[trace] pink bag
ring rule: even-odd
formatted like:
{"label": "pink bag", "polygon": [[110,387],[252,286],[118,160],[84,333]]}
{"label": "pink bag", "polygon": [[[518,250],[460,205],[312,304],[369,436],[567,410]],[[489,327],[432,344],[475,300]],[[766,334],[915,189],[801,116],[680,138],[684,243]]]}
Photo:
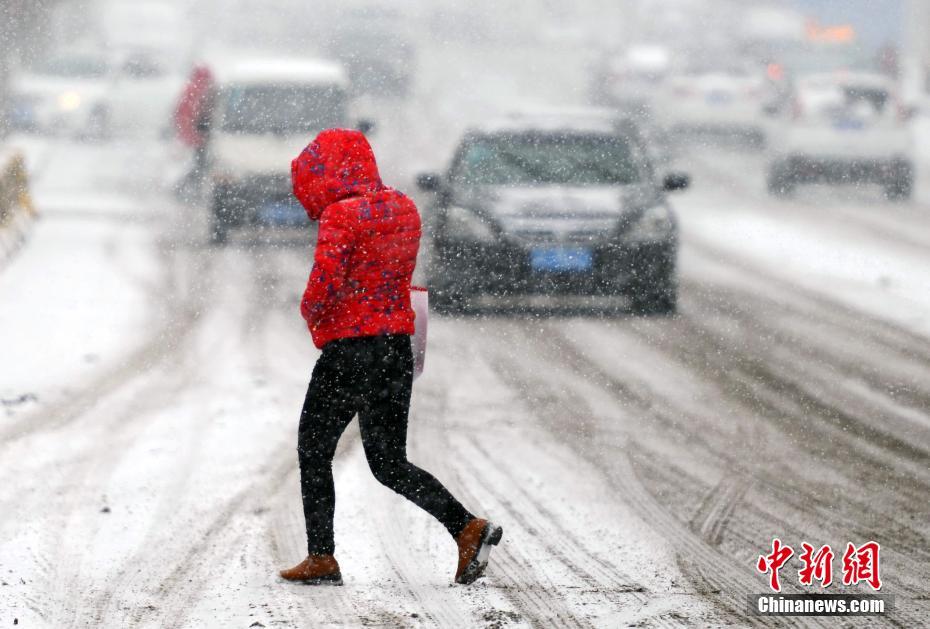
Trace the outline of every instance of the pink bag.
{"label": "pink bag", "polygon": [[428,291],[425,287],[411,286],[411,305],[415,315],[415,332],[412,338],[412,347],[414,359],[414,379],[423,374],[427,344],[428,310]]}

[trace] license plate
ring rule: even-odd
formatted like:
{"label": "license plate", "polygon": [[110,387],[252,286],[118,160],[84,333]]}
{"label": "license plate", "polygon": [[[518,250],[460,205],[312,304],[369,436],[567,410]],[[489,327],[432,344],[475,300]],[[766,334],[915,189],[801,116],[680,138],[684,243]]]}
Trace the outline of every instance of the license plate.
{"label": "license plate", "polygon": [[546,247],[533,249],[530,254],[530,262],[532,270],[543,272],[581,272],[588,271],[593,268],[593,253],[589,249],[578,247]]}
{"label": "license plate", "polygon": [[727,93],[717,92],[712,92],[707,95],[706,99],[709,104],[714,105],[725,105],[730,103],[732,99],[731,95]]}
{"label": "license plate", "polygon": [[865,126],[863,122],[859,120],[849,119],[839,119],[834,122],[834,128],[843,131],[855,131],[862,130]]}
{"label": "license plate", "polygon": [[274,225],[289,226],[298,226],[306,224],[308,220],[307,216],[303,208],[297,202],[278,202],[266,203],[261,209],[259,213],[259,217],[263,223]]}

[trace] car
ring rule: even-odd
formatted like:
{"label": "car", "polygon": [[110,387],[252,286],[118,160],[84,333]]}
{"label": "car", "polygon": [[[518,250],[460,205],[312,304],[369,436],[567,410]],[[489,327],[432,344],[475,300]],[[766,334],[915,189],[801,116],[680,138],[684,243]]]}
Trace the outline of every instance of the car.
{"label": "car", "polygon": [[[295,58],[255,58],[214,66],[213,72],[216,79],[211,114],[202,124],[208,133],[206,167],[211,203],[211,239],[218,244],[224,243],[231,229],[249,225],[300,226],[307,222],[305,212],[292,196],[289,164],[315,134],[326,128],[348,126],[348,80],[345,70],[337,63],[328,60]],[[360,125],[368,130],[368,123]]]}
{"label": "car", "polygon": [[768,191],[775,196],[791,195],[799,184],[822,182],[836,185],[872,183],[882,186],[887,197],[892,200],[906,200],[912,196],[914,173],[912,141],[908,123],[909,113],[898,101],[895,81],[884,75],[866,72],[839,71],[828,73],[816,73],[798,77],[793,84],[791,106],[781,113],[768,160]]}
{"label": "car", "polygon": [[28,132],[84,138],[105,138],[109,131],[110,107],[107,99],[115,80],[115,69],[109,56],[94,51],[63,49],[46,57],[18,76],[12,81],[11,117],[14,128]]}
{"label": "car", "polygon": [[664,105],[661,116],[663,124],[674,134],[695,133],[736,136],[759,146],[764,144],[766,136],[765,129],[764,106],[770,98],[768,87],[763,70],[744,65],[703,63],[691,65],[682,72],[670,76],[665,85],[665,96],[662,100]]}
{"label": "car", "polygon": [[116,73],[108,98],[112,134],[127,137],[163,137],[167,135],[177,95],[183,88],[185,78],[180,66],[173,65],[156,50],[143,47],[121,49],[112,52]]}
{"label": "car", "polygon": [[687,188],[688,176],[671,172],[660,181],[636,123],[606,109],[586,108],[518,113],[472,129],[464,134],[445,173],[422,173],[416,178],[420,189],[432,194],[427,213],[432,248],[427,271],[433,306],[450,313],[520,296],[566,296],[622,297],[626,306],[639,313],[672,314],[677,305],[677,221],[665,192]]}
{"label": "car", "polygon": [[635,44],[621,51],[610,51],[602,55],[594,67],[589,88],[590,100],[594,105],[615,108],[627,115],[645,119],[652,115],[663,90],[663,86],[671,66],[672,52],[662,44]]}

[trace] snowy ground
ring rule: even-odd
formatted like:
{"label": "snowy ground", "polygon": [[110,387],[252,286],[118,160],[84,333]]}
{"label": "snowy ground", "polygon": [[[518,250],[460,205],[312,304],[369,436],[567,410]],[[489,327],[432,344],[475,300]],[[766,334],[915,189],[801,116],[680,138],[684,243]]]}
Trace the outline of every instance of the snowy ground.
{"label": "snowy ground", "polygon": [[[683,230],[681,314],[673,319],[520,316],[433,319],[427,373],[415,386],[410,441],[411,458],[437,474],[467,505],[504,525],[505,537],[484,580],[470,589],[451,586],[455,548],[439,525],[375,483],[352,428],[338,451],[336,535],[346,587],[315,589],[281,583],[275,573],[304,554],[294,446],[297,415],[315,355],[296,310],[311,256],[307,237],[247,236],[220,250],[204,246],[204,209],[176,203],[161,183],[172,156],[164,146],[114,143],[93,146],[64,143],[30,145],[42,218],[25,248],[0,276],[0,626],[40,627],[617,626],[706,626],[762,624],[747,614],[745,596],[767,588],[754,563],[774,538],[838,545],[875,539],[882,543],[884,590],[898,598],[891,624],[917,627],[927,616],[930,455],[930,233],[925,196],[911,206],[885,203],[876,191],[804,190],[792,201],[773,201],[764,194],[762,158],[738,149],[695,147],[683,158],[697,181],[693,190],[676,198]],[[416,170],[440,167],[464,123],[520,99],[557,102],[583,101],[583,64],[558,48],[534,55],[493,47],[476,56],[460,50],[423,57],[418,95],[405,104],[369,103],[383,117],[376,145],[389,181],[408,189]]]}

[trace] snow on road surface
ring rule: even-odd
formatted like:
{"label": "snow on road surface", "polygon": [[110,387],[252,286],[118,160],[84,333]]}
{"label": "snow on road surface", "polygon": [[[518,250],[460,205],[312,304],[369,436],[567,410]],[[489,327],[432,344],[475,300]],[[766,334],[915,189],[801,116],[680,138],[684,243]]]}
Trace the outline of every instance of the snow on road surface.
{"label": "snow on road surface", "polygon": [[[29,244],[0,276],[1,397],[37,392],[36,399],[2,407],[0,432],[0,624],[28,627],[380,626],[581,627],[780,624],[747,614],[746,595],[766,591],[754,562],[776,536],[795,544],[882,541],[884,590],[898,597],[888,623],[918,627],[930,612],[926,597],[930,475],[930,357],[924,277],[930,263],[924,205],[891,206],[867,189],[838,197],[817,188],[776,204],[763,194],[763,164],[753,155],[696,147],[691,158],[697,188],[675,199],[683,227],[681,314],[675,317],[490,315],[432,320],[427,372],[415,385],[409,444],[411,459],[436,473],[470,508],[493,517],[506,531],[485,578],[472,588],[453,587],[454,546],[440,526],[371,479],[353,427],[342,440],[335,465],[337,488],[336,542],[346,587],[317,589],[282,583],[275,574],[305,553],[295,451],[297,415],[316,354],[296,310],[311,258],[308,234],[246,234],[223,249],[205,246],[205,209],[175,203],[160,186],[164,149],[137,151],[118,144],[57,146],[46,156],[36,195],[43,217]],[[377,146],[389,182],[407,190],[417,169],[440,167],[464,122],[524,95],[563,102],[580,99],[581,62],[557,48],[536,59],[499,48],[475,60],[461,51],[424,57],[418,97],[403,106],[383,102]],[[559,80],[506,82],[531,63],[533,78],[550,71]],[[467,99],[463,75],[479,83]],[[807,618],[804,625],[836,625],[829,619]],[[741,163],[740,181],[725,175]]]}

